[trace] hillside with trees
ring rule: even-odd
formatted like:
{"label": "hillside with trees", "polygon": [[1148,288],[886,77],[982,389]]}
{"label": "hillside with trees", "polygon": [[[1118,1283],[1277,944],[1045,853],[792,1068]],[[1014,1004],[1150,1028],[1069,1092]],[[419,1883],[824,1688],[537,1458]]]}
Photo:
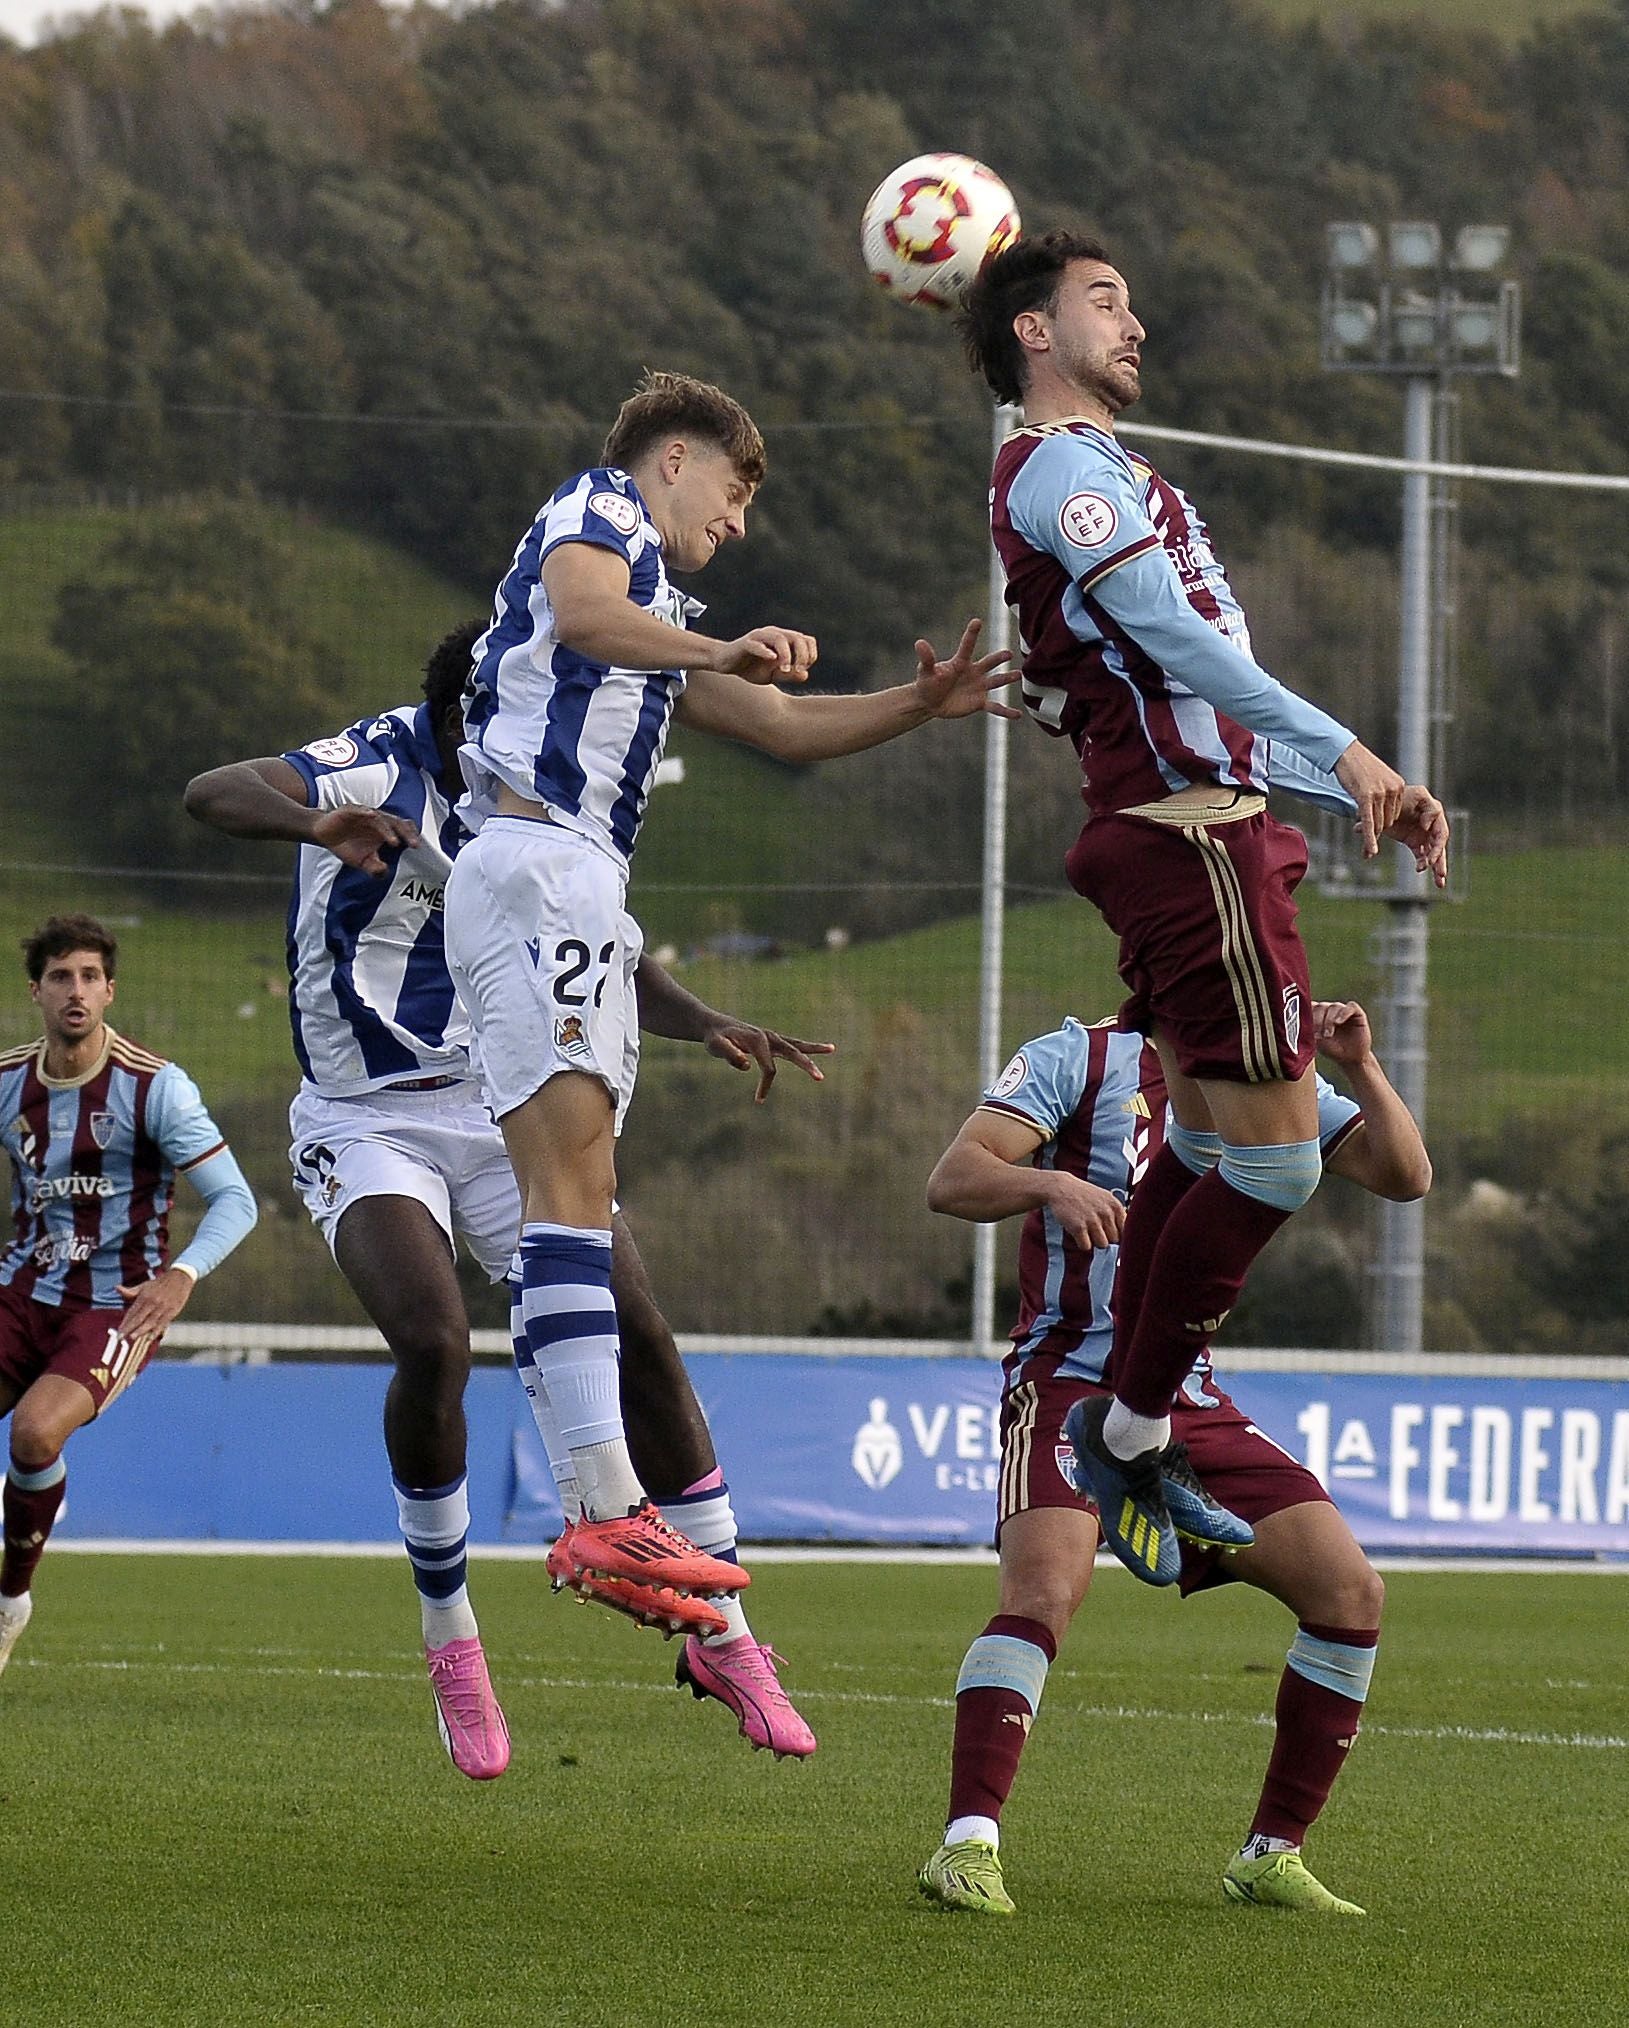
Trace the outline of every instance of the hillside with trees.
{"label": "hillside with trees", "polygon": [[[76,483],[151,497],[203,488],[299,503],[407,547],[483,596],[553,477],[594,452],[610,412],[646,362],[708,372],[763,420],[774,460],[752,540],[708,578],[720,626],[773,611],[819,628],[825,681],[859,685],[981,595],[985,410],[940,319],[900,311],[869,287],[855,253],[855,216],[878,175],[922,146],[965,147],[1001,169],[1031,224],[1089,224],[1117,251],[1150,331],[1145,420],[1392,450],[1398,427],[1392,389],[1318,371],[1315,310],[1323,223],[1334,215],[1511,221],[1528,298],[1524,375],[1467,397],[1466,454],[1483,460],[1619,470],[1628,465],[1629,17],[1621,6],[1505,43],[1421,26],[1285,27],[1233,0],[1031,0],[1023,7],[968,0],[505,0],[462,17],[342,0],[153,31],[127,15],[0,61],[0,488]],[[1468,494],[1461,792],[1490,809],[1518,809],[1555,726],[1610,718],[1607,740],[1568,741],[1571,801],[1598,806],[1626,786],[1619,629],[1626,564],[1617,504],[1490,488]],[[1266,659],[1377,733],[1396,500],[1392,482],[1185,451],[1164,461],[1192,481],[1250,592]]]}
{"label": "hillside with trees", "polygon": [[[540,499],[599,448],[609,416],[646,364],[703,372],[741,396],[764,426],[772,462],[747,541],[700,581],[717,632],[773,617],[820,634],[822,684],[861,687],[903,676],[915,634],[944,639],[985,602],[989,410],[944,320],[891,304],[861,271],[855,227],[866,193],[895,162],[930,146],[977,153],[1011,181],[1028,225],[1089,227],[1116,252],[1148,329],[1142,421],[1395,453],[1401,429],[1395,386],[1319,369],[1316,307],[1329,219],[1510,223],[1525,305],[1523,375],[1466,389],[1463,450],[1473,462],[1629,471],[1629,3],[1509,35],[1196,0],[503,0],[463,11],[289,1],[162,29],[112,14],[28,51],[0,42],[0,701],[22,786],[0,817],[7,856],[268,873],[267,854],[210,841],[178,817],[174,794],[193,766],[298,740],[410,694],[435,635],[483,604]],[[982,811],[978,737],[955,727],[801,776],[679,737],[688,785],[662,797],[636,867],[635,900],[657,943],[741,934],[804,951],[923,928],[973,907]],[[1629,773],[1629,554],[1622,501],[1524,488],[1465,487],[1454,782],[1479,847],[1622,846]],[[967,1033],[947,1040],[907,976],[847,1013],[844,1111],[709,1126],[702,1066],[657,1071],[629,1140],[671,1227],[652,1243],[681,1325],[722,1316],[682,1283],[690,1219],[705,1215],[708,1254],[769,1275],[775,1247],[748,1262],[736,1197],[692,1203],[698,1165],[771,1179],[780,1263],[807,1254],[805,1309],[776,1324],[955,1319],[960,1238],[913,1226],[909,1285],[865,1239],[906,1215],[880,1164],[905,1132],[915,1162],[968,1100]],[[1439,1169],[1456,1191],[1493,1177],[1504,1194],[1479,1225],[1444,1193],[1433,1242],[1467,1265],[1437,1342],[1562,1342],[1577,1308],[1566,1296],[1621,1201],[1622,1124],[1579,1075],[1552,1112],[1551,1039],[1588,1060],[1590,1016],[1563,995],[1523,1007],[1520,1047],[1455,1030],[1447,1061],[1489,1095]],[[1244,598],[1265,664],[1387,747],[1396,655],[1396,479],[1161,446],[1160,465],[1195,493]],[[1013,897],[1051,897],[1078,806],[1069,755],[1023,730],[1014,742]],[[1317,1263],[1285,1268],[1279,1313],[1248,1320],[1256,1333],[1321,1331],[1356,1304],[1363,1249],[1329,1217],[1344,1254],[1335,1295],[1307,1322]],[[1544,1261],[1509,1282],[1510,1219],[1548,1200]],[[259,1035],[276,937],[251,940],[237,1017]],[[267,1305],[324,1272],[316,1248],[265,1260]],[[264,888],[208,888],[219,919],[267,906]],[[1549,934],[1510,906],[1463,939]],[[253,1102],[274,1165],[282,1099],[258,1084]],[[1603,908],[1622,859],[1600,853]]]}

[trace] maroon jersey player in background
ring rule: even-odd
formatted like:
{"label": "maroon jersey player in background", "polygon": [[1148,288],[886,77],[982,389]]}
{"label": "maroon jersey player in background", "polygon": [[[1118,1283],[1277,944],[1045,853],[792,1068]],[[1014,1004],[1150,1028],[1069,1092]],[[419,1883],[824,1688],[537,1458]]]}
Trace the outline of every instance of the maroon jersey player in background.
{"label": "maroon jersey player in background", "polygon": [[[256,1223],[256,1202],[187,1073],[115,1032],[104,1019],[115,995],[116,943],[101,923],[86,915],[53,916],[23,944],[26,968],[45,1031],[40,1039],[0,1053],[0,1143],[12,1163],[15,1239],[0,1261],[0,1415],[11,1414],[10,1457],[3,1492],[4,1550],[0,1565],[0,1670],[32,1613],[31,1582],[65,1494],[64,1445],[134,1381],[201,1276],[220,1263]],[[205,1215],[191,1243],[171,1261],[167,1225],[177,1170],[184,1171],[206,1202]]]}

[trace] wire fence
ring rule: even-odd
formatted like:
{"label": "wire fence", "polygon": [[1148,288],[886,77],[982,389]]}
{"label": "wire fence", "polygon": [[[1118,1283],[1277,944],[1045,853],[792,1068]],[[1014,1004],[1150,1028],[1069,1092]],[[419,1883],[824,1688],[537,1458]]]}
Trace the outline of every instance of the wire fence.
{"label": "wire fence", "polygon": [[[957,1340],[969,1330],[970,1232],[925,1210],[925,1175],[978,1096],[980,738],[953,725],[814,771],[792,771],[680,732],[670,751],[684,766],[654,797],[629,897],[652,949],[710,1002],[795,1035],[839,1045],[822,1086],[784,1072],[766,1106],[753,1107],[749,1082],[691,1048],[650,1041],[619,1159],[622,1196],[667,1313],[682,1332]],[[1429,1135],[1439,1177],[1429,1210],[1427,1344],[1438,1349],[1612,1354],[1629,1348],[1629,1019],[1629,942],[1622,934],[1626,839],[1621,805],[1595,798],[1560,821],[1514,824],[1509,809],[1474,810],[1480,847],[1463,899],[1436,910],[1432,924]],[[286,1112],[296,1079],[288,1032],[283,946],[287,853],[277,845],[222,852],[174,814],[199,728],[177,727],[134,791],[82,769],[74,717],[83,671],[62,648],[56,622],[65,585],[87,579],[153,507],[127,497],[0,498],[0,709],[22,734],[52,733],[0,813],[0,938],[10,949],[49,912],[80,908],[101,915],[122,941],[115,1025],[194,1074],[256,1187],[262,1223],[240,1253],[198,1291],[189,1317],[293,1326],[351,1326],[357,1309],[288,1186]],[[1072,755],[1023,726],[1013,730],[1002,1030],[1010,1048],[1062,1021],[1112,1014],[1121,997],[1109,936],[1064,885],[1059,862],[1080,820]],[[297,743],[411,698],[424,652],[467,610],[460,593],[377,548],[334,549],[327,532],[276,509],[278,537],[294,557],[301,626],[338,639],[359,604],[378,616],[367,664],[352,663],[280,738]],[[1267,1252],[1230,1330],[1237,1343],[1338,1347],[1362,1344],[1371,1219],[1354,1191],[1333,1183]],[[1303,890],[1303,922],[1318,995],[1374,999],[1383,906],[1334,876]],[[1258,639],[1298,638],[1298,580],[1257,570],[1247,592]],[[20,965],[0,1003],[0,1045],[36,1032]],[[1624,478],[1453,467],[1459,477],[1625,489]],[[1313,455],[1310,451],[1136,425],[1146,435],[1238,454]],[[1359,646],[1369,669],[1394,666],[1383,597]],[[255,751],[224,698],[210,761]],[[502,1328],[503,1305],[472,1273],[466,1285],[477,1325]],[[1015,1232],[999,1248],[1000,1314],[1010,1310]],[[156,693],[126,698],[134,745]],[[1334,709],[1349,703],[1331,683],[1306,686]],[[133,792],[151,820],[119,826]],[[1387,473],[1408,461],[1359,460]]]}

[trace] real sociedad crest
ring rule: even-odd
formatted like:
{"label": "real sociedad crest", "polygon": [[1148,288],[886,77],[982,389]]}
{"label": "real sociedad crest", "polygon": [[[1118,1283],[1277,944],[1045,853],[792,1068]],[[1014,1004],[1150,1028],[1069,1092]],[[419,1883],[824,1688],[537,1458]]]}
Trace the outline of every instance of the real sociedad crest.
{"label": "real sociedad crest", "polygon": [[104,1151],[111,1145],[117,1126],[117,1116],[112,1111],[98,1110],[91,1114],[89,1122],[90,1134],[97,1148]]}
{"label": "real sociedad crest", "polygon": [[1284,1029],[1286,1042],[1292,1055],[1298,1050],[1301,1025],[1301,998],[1297,988],[1293,985],[1283,988]]}

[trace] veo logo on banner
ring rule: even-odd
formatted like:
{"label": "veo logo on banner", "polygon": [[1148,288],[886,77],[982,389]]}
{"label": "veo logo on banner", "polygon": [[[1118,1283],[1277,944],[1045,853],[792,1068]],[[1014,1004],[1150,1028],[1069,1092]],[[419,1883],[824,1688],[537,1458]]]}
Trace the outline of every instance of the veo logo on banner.
{"label": "veo logo on banner", "polygon": [[[917,1457],[932,1466],[932,1483],[936,1491],[994,1493],[998,1485],[1000,1452],[999,1402],[986,1408],[976,1403],[939,1400],[928,1405],[913,1400],[905,1403],[905,1420]],[[892,1483],[904,1468],[907,1452],[900,1429],[890,1420],[888,1399],[878,1396],[870,1399],[868,1417],[855,1434],[851,1454],[852,1470],[871,1491],[880,1492]]]}

